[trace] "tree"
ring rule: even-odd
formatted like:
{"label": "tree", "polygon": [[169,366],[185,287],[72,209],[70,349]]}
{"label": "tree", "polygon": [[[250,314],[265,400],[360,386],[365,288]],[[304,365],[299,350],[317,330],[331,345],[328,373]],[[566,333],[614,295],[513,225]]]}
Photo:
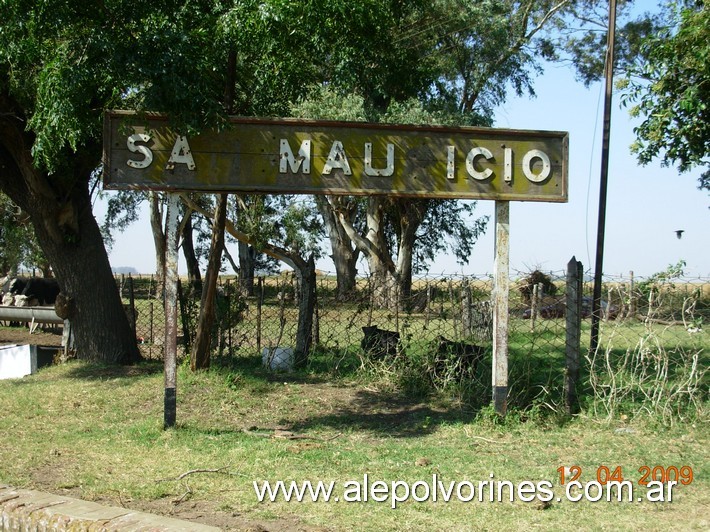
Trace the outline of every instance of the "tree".
{"label": "tree", "polygon": [[[635,128],[636,140],[631,147],[641,165],[645,165],[658,158],[663,166],[677,165],[681,173],[697,167],[707,167],[710,138],[708,122],[710,63],[708,59],[710,52],[707,27],[710,21],[710,11],[704,1],[689,0],[665,1],[653,12],[640,12],[632,9],[637,2],[630,1],[620,2],[618,9],[614,68],[619,77],[618,85],[622,92],[622,105],[628,107],[631,115],[642,119],[641,124]],[[588,15],[582,17],[584,32],[560,33],[556,42],[548,44],[550,58],[572,61],[579,79],[587,85],[603,76],[607,21],[607,11],[588,9]],[[706,170],[699,179],[699,188],[710,190],[710,170]]]}
{"label": "tree", "polygon": [[[235,110],[250,106],[267,115],[300,87],[288,75],[301,67],[285,59],[290,51],[278,48],[274,39],[264,39],[258,44],[249,40],[256,35],[268,36],[279,22],[262,10],[262,2],[202,3],[181,7],[161,0],[131,2],[129,7],[123,0],[106,0],[95,6],[54,0],[38,3],[10,0],[0,4],[3,25],[0,34],[0,162],[0,187],[29,217],[38,240],[55,273],[63,292],[73,300],[73,322],[79,357],[127,364],[139,359],[139,353],[114,282],[99,228],[92,214],[88,185],[101,160],[102,113],[105,109],[118,108],[167,112],[180,131],[190,133],[225,123],[224,97],[228,41],[244,44],[240,67],[253,68],[250,61],[270,41],[274,52],[255,64],[272,63],[264,76],[240,76],[241,89]],[[261,86],[245,86],[254,78]],[[244,32],[250,20],[254,31]]]}
{"label": "tree", "polygon": [[[504,102],[510,86],[519,94],[532,93],[532,78],[541,70],[537,61],[555,52],[549,33],[565,27],[573,17],[583,16],[600,1],[522,1],[496,0],[484,3],[460,0],[438,0],[433,2],[368,2],[359,8],[356,23],[347,25],[350,31],[332,35],[333,48],[327,55],[326,79],[304,100],[291,110],[298,116],[316,118],[490,126],[494,108]],[[402,297],[409,295],[413,268],[412,259],[430,257],[433,249],[440,251],[442,241],[467,250],[485,228],[485,219],[462,224],[460,214],[472,212],[473,204],[424,200],[402,200],[371,196],[361,203],[334,197],[318,203],[331,241],[340,289],[345,290],[352,284],[354,250],[367,259],[380,304],[391,305],[396,291]],[[342,7],[333,14],[335,20],[345,12]],[[304,25],[317,31],[320,26]],[[421,247],[427,242],[434,247]]]}
{"label": "tree", "polygon": [[700,188],[710,189],[710,33],[710,8],[703,2],[693,2],[683,6],[673,3],[669,6],[669,19],[666,26],[643,40],[640,60],[629,68],[624,79],[624,104],[629,105],[631,116],[641,117],[644,121],[634,130],[638,138],[632,147],[642,165],[659,158],[664,166],[676,164],[680,172],[685,172],[695,167],[707,167],[699,182]]}
{"label": "tree", "polygon": [[228,194],[220,194],[217,201],[212,229],[212,237],[207,270],[202,292],[199,318],[195,341],[192,347],[190,362],[192,371],[208,368],[210,364],[211,344],[211,331],[215,316],[216,292],[216,282],[220,271],[222,255],[224,248],[224,233],[225,229],[228,198]]}
{"label": "tree", "polygon": [[[299,312],[295,350],[297,366],[302,367],[307,363],[311,345],[316,292],[315,259],[319,257],[320,249],[321,227],[317,219],[317,213],[309,197],[277,196],[236,196],[240,206],[238,224],[229,219],[225,219],[225,229],[232,237],[253,247],[258,251],[284,263],[294,269],[298,282]],[[197,203],[187,194],[181,194],[182,201],[187,206],[207,218],[213,218],[215,214]]]}
{"label": "tree", "polygon": [[38,268],[46,278],[50,273],[50,267],[35,238],[27,216],[4,194],[0,193],[0,276],[11,275],[17,275],[19,268],[24,267],[28,269]]}

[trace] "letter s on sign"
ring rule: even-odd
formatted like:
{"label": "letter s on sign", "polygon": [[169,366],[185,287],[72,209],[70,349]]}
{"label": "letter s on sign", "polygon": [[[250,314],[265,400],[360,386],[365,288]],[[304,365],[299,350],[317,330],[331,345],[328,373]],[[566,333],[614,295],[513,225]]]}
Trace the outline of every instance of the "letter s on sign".
{"label": "letter s on sign", "polygon": [[132,134],[127,139],[127,148],[133,153],[139,153],[143,155],[144,159],[139,161],[131,159],[127,160],[127,165],[133,168],[141,169],[146,168],[152,163],[153,159],[152,151],[145,145],[137,145],[136,142],[146,143],[150,141],[150,136],[145,134]]}

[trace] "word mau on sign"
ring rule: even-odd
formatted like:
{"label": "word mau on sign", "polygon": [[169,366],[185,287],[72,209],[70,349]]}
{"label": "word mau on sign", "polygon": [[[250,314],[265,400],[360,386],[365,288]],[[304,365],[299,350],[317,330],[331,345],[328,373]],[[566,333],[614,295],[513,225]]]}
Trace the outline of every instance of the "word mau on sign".
{"label": "word mau on sign", "polygon": [[386,194],[425,197],[545,201],[567,201],[567,133],[492,129],[401,126],[358,123],[233,119],[229,129],[219,132],[208,132],[189,138],[172,131],[165,118],[154,116],[142,124],[134,114],[108,113],[105,127],[105,187],[123,188],[284,193],[346,194]]}

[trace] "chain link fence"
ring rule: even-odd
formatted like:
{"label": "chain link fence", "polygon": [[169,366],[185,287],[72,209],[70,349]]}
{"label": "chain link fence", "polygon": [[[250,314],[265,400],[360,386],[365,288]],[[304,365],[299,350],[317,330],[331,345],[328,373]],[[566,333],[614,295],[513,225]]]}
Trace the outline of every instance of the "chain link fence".
{"label": "chain link fence", "polygon": [[[482,398],[490,398],[492,335],[492,276],[455,276],[415,278],[409,296],[396,298],[386,309],[377,305],[371,280],[363,277],[346,297],[339,296],[334,275],[320,274],[317,279],[317,299],[313,329],[313,350],[336,364],[348,358],[367,363],[369,349],[378,345],[367,341],[367,328],[398,334],[398,351],[409,357],[423,357],[454,345],[457,360],[474,351],[481,362],[475,369],[474,380]],[[684,368],[692,373],[685,385],[688,394],[707,398],[707,378],[710,308],[710,278],[645,279],[630,277],[605,276],[602,292],[599,349],[587,355],[587,362],[582,364],[581,382],[589,382],[598,396],[607,396],[606,411],[612,411],[619,390],[610,390],[608,381],[621,373],[630,380],[648,377],[633,374],[632,364],[652,372],[652,363],[659,363],[657,353],[664,353],[666,374]],[[512,278],[509,299],[509,405],[528,405],[538,403],[560,406],[565,370],[565,271],[545,273],[519,273]],[[214,359],[258,356],[264,348],[295,347],[298,318],[298,288],[293,274],[258,278],[252,295],[243,295],[235,278],[223,277],[219,280],[217,315],[212,342]],[[126,305],[135,317],[135,332],[146,358],[162,358],[164,337],[164,309],[154,277],[141,276],[116,278]],[[187,356],[196,328],[200,296],[183,287],[180,291],[180,356]],[[592,303],[592,281],[583,282],[581,341],[583,355],[589,347]]]}

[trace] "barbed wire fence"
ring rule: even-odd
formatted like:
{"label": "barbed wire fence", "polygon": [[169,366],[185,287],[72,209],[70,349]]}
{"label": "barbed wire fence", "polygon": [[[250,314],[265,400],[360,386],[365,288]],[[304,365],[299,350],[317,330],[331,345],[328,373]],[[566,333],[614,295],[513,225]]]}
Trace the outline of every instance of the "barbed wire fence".
{"label": "barbed wire fence", "polygon": [[[586,354],[589,345],[592,280],[582,282],[580,342],[586,361],[582,378],[600,400],[592,407],[613,416],[632,392],[621,389],[620,381],[634,384],[660,406],[661,382],[679,370],[684,376],[670,403],[706,402],[710,307],[710,278],[679,277],[671,279],[641,278],[631,275],[603,277],[599,350]],[[370,278],[357,279],[356,287],[346,296],[338,295],[335,275],[323,274],[317,277],[317,298],[312,335],[313,349],[335,361],[350,357],[368,360],[363,344],[365,326],[398,334],[402,353],[414,358],[439,350],[444,341],[479,347],[485,361],[477,367],[474,381],[483,398],[490,390],[490,362],[493,327],[491,297],[493,282],[491,275],[420,276],[413,281],[411,293],[405,298],[395,293],[395,302],[384,308],[376,304],[374,287]],[[566,299],[565,271],[547,272],[542,282],[536,282],[531,272],[513,272],[509,300],[509,405],[545,404],[557,408],[562,400],[565,370]],[[257,279],[252,295],[244,295],[234,277],[221,276],[212,346],[214,359],[258,356],[264,348],[295,347],[298,318],[298,286],[291,272]],[[145,357],[162,358],[165,329],[163,304],[154,276],[122,276],[116,278]],[[200,295],[181,288],[179,356],[188,356],[196,327]]]}

